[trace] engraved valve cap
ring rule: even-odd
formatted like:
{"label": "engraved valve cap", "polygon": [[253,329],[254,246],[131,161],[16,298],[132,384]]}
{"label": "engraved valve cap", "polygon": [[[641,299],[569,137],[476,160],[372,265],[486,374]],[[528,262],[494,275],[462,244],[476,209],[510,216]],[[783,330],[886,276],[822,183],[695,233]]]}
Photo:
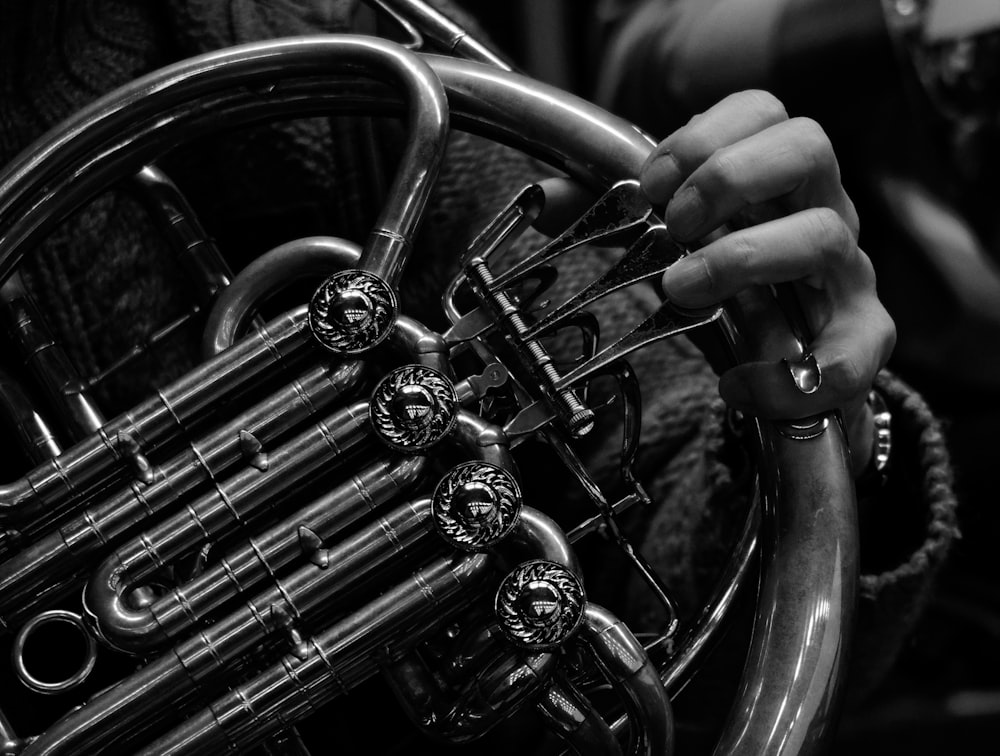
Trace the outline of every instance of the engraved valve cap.
{"label": "engraved valve cap", "polygon": [[391,371],[377,385],[370,401],[369,411],[373,428],[381,440],[392,448],[405,453],[419,453],[435,445],[451,431],[456,420],[459,406],[454,386],[448,378],[434,369],[419,365],[406,365]]}
{"label": "engraved valve cap", "polygon": [[315,337],[324,347],[337,354],[357,354],[367,351],[382,342],[389,333],[396,316],[397,304],[394,292],[381,278],[365,271],[357,270],[347,270],[331,275],[315,292],[309,306],[309,325]]}
{"label": "engraved valve cap", "polygon": [[431,511],[439,532],[452,546],[467,551],[479,551],[489,549],[509,534],[517,521],[521,506],[521,494],[517,483],[512,474],[496,465],[474,461],[460,464],[448,471],[438,484],[432,498]]}
{"label": "engraved valve cap", "polygon": [[514,645],[532,651],[545,651],[555,649],[567,641],[576,631],[582,620],[585,604],[585,597],[582,585],[576,575],[564,566],[543,560],[536,560],[521,564],[504,579],[497,593],[495,608],[502,631]]}

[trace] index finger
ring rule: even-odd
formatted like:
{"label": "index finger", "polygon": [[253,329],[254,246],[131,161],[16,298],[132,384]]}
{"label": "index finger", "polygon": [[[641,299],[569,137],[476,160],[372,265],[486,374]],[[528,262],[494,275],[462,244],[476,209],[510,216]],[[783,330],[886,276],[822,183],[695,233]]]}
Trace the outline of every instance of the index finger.
{"label": "index finger", "polygon": [[742,140],[767,128],[788,120],[788,115],[782,103],[771,94],[760,90],[748,90],[728,96],[702,114],[694,116],[689,122],[659,143],[649,156],[640,172],[640,183],[649,200],[655,204],[664,205],[687,178],[719,149]]}

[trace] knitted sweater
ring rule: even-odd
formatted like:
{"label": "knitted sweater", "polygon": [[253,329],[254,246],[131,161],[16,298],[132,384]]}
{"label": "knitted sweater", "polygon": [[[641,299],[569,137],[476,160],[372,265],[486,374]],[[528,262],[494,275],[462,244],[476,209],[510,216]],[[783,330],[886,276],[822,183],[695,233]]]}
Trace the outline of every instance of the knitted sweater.
{"label": "knitted sweater", "polygon": [[[47,129],[100,94],[164,63],[227,45],[293,34],[351,29],[354,2],[309,3],[292,0],[164,0],[158,3],[141,0],[16,0],[5,5],[0,31],[0,165]],[[378,187],[363,148],[369,126],[341,118],[313,118],[249,129],[199,142],[160,163],[198,210],[201,221],[237,270],[253,257],[288,239],[325,233],[363,241],[378,209]],[[702,602],[737,531],[744,501],[733,493],[746,476],[742,450],[726,432],[725,407],[715,392],[717,379],[691,343],[678,338],[638,353],[632,362],[644,385],[643,446],[638,473],[657,506],[635,516],[646,554],[664,576],[686,617]],[[139,203],[117,190],[101,196],[62,226],[27,263],[27,281],[83,375],[93,375],[188,307],[185,286]],[[890,664],[918,613],[957,528],[946,449],[936,422],[920,398],[893,376],[879,379],[893,410],[896,449],[892,482],[878,506],[894,526],[876,522],[863,532],[861,631],[855,654],[853,693],[862,695]],[[443,323],[436,301],[468,242],[520,187],[546,174],[542,167],[520,154],[466,135],[452,135],[444,170],[406,272],[402,307],[434,327]],[[122,410],[148,393],[150,382],[161,383],[195,365],[197,338],[191,333],[165,344],[123,379],[104,382],[102,397],[111,411]],[[609,338],[652,306],[650,291],[636,287],[593,307]],[[561,272],[563,285],[573,286],[592,279],[594,266],[607,252],[596,250],[569,259]],[[543,481],[558,489],[549,472],[521,459],[529,504],[544,499]],[[589,461],[598,472],[615,470],[618,441],[587,449]],[[394,126],[376,125],[376,130],[392,156],[400,138]],[[650,609],[637,591],[623,612],[640,617]],[[598,596],[615,594],[597,579],[609,573],[597,568],[591,578]]]}

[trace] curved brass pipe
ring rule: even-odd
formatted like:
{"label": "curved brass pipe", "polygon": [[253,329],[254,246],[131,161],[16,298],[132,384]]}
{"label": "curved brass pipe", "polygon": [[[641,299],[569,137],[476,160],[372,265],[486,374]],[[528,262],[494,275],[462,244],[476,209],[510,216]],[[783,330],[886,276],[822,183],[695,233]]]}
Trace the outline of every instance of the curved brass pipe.
{"label": "curved brass pipe", "polygon": [[289,358],[311,342],[307,322],[305,307],[276,318],[243,341],[234,349],[199,366],[136,407],[104,425],[99,432],[84,439],[53,460],[34,469],[24,477],[12,483],[0,485],[0,522],[21,522],[63,502],[73,495],[113,474],[133,454],[131,445],[122,442],[126,438],[146,450],[169,438],[171,434],[183,429],[183,423],[197,416],[239,386],[273,373]]}
{"label": "curved brass pipe", "polygon": [[[480,738],[512,712],[515,706],[537,693],[547,685],[556,668],[558,656],[549,652],[530,654],[512,648],[492,623],[476,632],[467,652],[460,652],[450,671],[467,679],[461,690],[444,691],[425,663],[414,654],[401,654],[383,667],[385,676],[411,721],[434,738],[454,743],[468,742]],[[580,564],[564,532],[550,517],[531,507],[523,506],[513,530],[494,549],[502,568],[529,559],[542,559],[559,564],[580,575]]]}
{"label": "curved brass pipe", "polygon": [[[376,503],[397,491],[397,481],[381,467],[375,479],[350,481],[266,532],[259,544],[252,538],[249,547],[223,559],[219,567],[208,571],[187,587],[177,587],[169,597],[142,608],[130,608],[125,600],[130,591],[168,562],[250,516],[254,509],[295,485],[318,466],[343,455],[369,435],[367,401],[338,411],[271,452],[266,471],[248,467],[215,484],[215,488],[109,555],[91,577],[84,593],[84,611],[101,637],[117,649],[134,652],[159,644],[196,622],[203,612],[233,593],[245,590],[299,550],[301,525],[308,523],[315,537],[323,539]],[[466,412],[467,419],[458,425],[474,432],[456,434],[455,440],[474,458],[513,468],[499,429]],[[563,559],[576,561],[564,536],[547,517],[521,514],[526,533],[519,540],[532,539]],[[422,457],[418,463],[397,466],[404,482],[410,481],[423,468]]]}
{"label": "curved brass pipe", "polygon": [[[309,641],[304,654],[287,656],[221,697],[174,729],[138,752],[142,756],[175,756],[213,753],[231,747],[242,748],[287,725],[354,687],[377,671],[370,652],[382,646],[390,636],[414,643],[451,621],[473,596],[472,592],[485,576],[489,563],[488,555],[476,554],[436,560],[365,606],[329,627]],[[268,712],[283,711],[283,717],[268,716]]]}
{"label": "curved brass pipe", "polygon": [[33,300],[29,296],[19,273],[14,273],[0,288],[0,302],[12,341],[19,347],[24,363],[47,397],[63,418],[69,438],[65,441],[75,441],[98,430],[104,423],[104,417],[62,347],[56,342]]}
{"label": "curved brass pipe", "polygon": [[442,159],[448,125],[448,109],[442,85],[426,63],[396,45],[380,39],[352,35],[332,37],[282,39],[205,54],[157,71],[101,98],[68,120],[60,131],[40,140],[13,160],[0,175],[0,251],[0,280],[6,280],[24,251],[76,205],[72,193],[51,193],[54,176],[73,174],[89,160],[103,133],[123,133],[130,118],[152,116],[163,125],[173,107],[192,98],[227,92],[236,85],[245,90],[259,85],[265,89],[294,78],[343,74],[378,76],[403,89],[409,108],[410,137],[391,188],[391,201],[386,202],[365,244],[359,266],[396,286],[413,236],[423,214]]}
{"label": "curved brass pipe", "polygon": [[[128,543],[103,562],[91,576],[84,595],[84,609],[96,623],[102,637],[117,648],[132,652],[147,651],[179,635],[208,616],[210,611],[246,591],[298,558],[321,559],[319,544],[333,537],[364,514],[372,512],[417,481],[425,466],[425,457],[412,457],[377,463],[294,512],[272,527],[220,558],[218,562],[187,583],[175,586],[164,596],[145,606],[130,606],[125,596],[158,564],[149,562],[154,557],[151,544],[159,544],[157,533],[183,526],[184,518],[169,519],[162,527]],[[157,547],[155,556],[161,560],[169,560],[172,555]]]}
{"label": "curved brass pipe", "polygon": [[334,237],[307,237],[288,242],[272,249],[254,260],[235,276],[231,284],[219,292],[206,321],[202,343],[203,358],[208,359],[227,349],[233,344],[255,310],[263,300],[295,281],[312,276],[325,277],[336,271],[356,266],[361,256],[361,248],[352,242]]}
{"label": "curved brass pipe", "polygon": [[[253,261],[236,276],[230,286],[220,292],[206,322],[202,346],[204,357],[209,358],[230,347],[261,302],[271,295],[300,278],[323,276],[358,265],[362,250],[354,243],[334,237],[305,237],[276,247]],[[420,364],[433,368],[446,375],[453,374],[447,346],[441,336],[412,318],[398,315],[388,337],[390,345]]]}
{"label": "curved brass pipe", "polygon": [[430,367],[451,378],[454,373],[449,357],[449,349],[441,335],[431,330],[415,319],[400,315],[396,318],[387,340],[389,345],[410,356],[415,363]]}
{"label": "curved brass pipe", "polygon": [[253,518],[257,509],[287,493],[320,468],[342,457],[369,437],[368,402],[358,402],[334,413],[274,450],[264,471],[250,466],[239,470],[227,480],[217,482],[215,488],[107,557],[88,582],[84,597],[84,607],[104,641],[123,650],[134,650],[149,629],[146,613],[129,611],[124,603],[127,592],[159,568],[202,543],[225,533]]}
{"label": "curved brass pipe", "polygon": [[836,433],[828,433],[806,441],[792,440],[767,427],[777,464],[786,474],[765,484],[761,556],[765,570],[743,680],[715,754],[822,753],[831,727],[837,722],[851,637],[843,629],[853,625],[858,583],[857,523],[850,461]]}
{"label": "curved brass pipe", "polygon": [[193,294],[201,306],[207,306],[220,291],[228,288],[232,276],[227,263],[211,237],[202,226],[186,198],[170,178],[155,165],[145,165],[132,176],[126,187],[131,189],[158,225],[171,244],[180,266],[195,284]]}
{"label": "curved brass pipe", "polygon": [[602,607],[588,603],[585,609],[582,638],[608,680],[619,692],[632,712],[631,744],[630,753],[636,756],[672,756],[674,749],[674,724],[671,704],[662,685],[656,668],[651,662],[644,649],[624,623]]}
{"label": "curved brass pipe", "polygon": [[596,756],[623,756],[621,746],[610,728],[588,699],[566,680],[558,680],[550,685],[536,704],[536,708],[543,717],[549,729],[555,733],[577,753],[587,753]]}
{"label": "curved brass pipe", "polygon": [[312,559],[286,576],[275,578],[275,585],[262,588],[240,606],[205,627],[94,698],[84,707],[68,714],[34,742],[27,753],[36,756],[72,756],[92,750],[95,746],[128,732],[138,722],[156,722],[164,698],[181,699],[217,677],[234,660],[270,635],[291,633],[294,623],[329,605],[344,589],[359,583],[420,541],[436,537],[430,521],[430,500],[425,498],[404,504],[336,544],[316,552]]}
{"label": "curved brass pipe", "polygon": [[[0,619],[7,623],[29,610],[42,592],[49,595],[108,543],[140,524],[152,512],[161,511],[202,483],[213,480],[250,452],[243,440],[264,444],[324,408],[353,388],[363,375],[362,363],[350,362],[334,369],[323,365],[307,371],[294,381],[215,430],[194,441],[154,471],[152,483],[126,485],[102,501],[91,506],[0,564]],[[219,359],[225,365],[245,349],[239,346]],[[261,356],[269,353],[264,344],[263,348]]]}
{"label": "curved brass pipe", "polygon": [[522,562],[535,559],[539,559],[559,564],[582,577],[582,569],[577,555],[562,528],[549,516],[533,507],[523,506],[517,524],[508,537],[497,546],[497,552],[503,566],[509,569]]}
{"label": "curved brass pipe", "polygon": [[485,462],[490,463],[516,473],[516,467],[510,454],[507,437],[502,428],[484,420],[479,416],[465,410],[459,410],[452,435],[455,442],[467,448],[475,450],[475,456]]}
{"label": "curved brass pipe", "polygon": [[13,428],[26,454],[31,461],[37,464],[58,456],[61,452],[61,448],[55,436],[42,416],[35,409],[23,386],[6,371],[0,368],[0,411],[9,427]]}

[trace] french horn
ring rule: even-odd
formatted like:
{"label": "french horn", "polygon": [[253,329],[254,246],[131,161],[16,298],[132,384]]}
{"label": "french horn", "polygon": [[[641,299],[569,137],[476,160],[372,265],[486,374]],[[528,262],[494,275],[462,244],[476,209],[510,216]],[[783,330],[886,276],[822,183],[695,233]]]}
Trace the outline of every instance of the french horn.
{"label": "french horn", "polygon": [[[836,724],[853,619],[857,566],[855,502],[841,426],[834,414],[786,423],[747,422],[746,438],[757,464],[756,490],[743,533],[710,603],[696,616],[676,616],[669,589],[631,543],[619,517],[648,498],[630,469],[641,446],[638,393],[627,355],[679,333],[714,345],[712,360],[735,362],[751,354],[777,359],[802,355],[802,330],[770,291],[708,311],[684,311],[666,302],[608,346],[586,324],[587,305],[623,287],[645,285],[681,254],[635,182],[653,140],[629,124],[581,99],[513,72],[499,57],[422,3],[390,4],[448,55],[426,53],[372,36],[328,35],[253,43],[178,62],[103,97],[34,144],[0,174],[0,277],[27,368],[61,418],[50,425],[12,376],[0,382],[3,409],[33,467],[0,489],[0,625],[11,649],[3,690],[45,713],[37,730],[0,711],[0,753],[29,756],[71,754],[327,753],[306,743],[299,730],[379,676],[428,743],[477,743],[510,717],[531,715],[577,754],[670,754],[676,738],[671,703],[717,639],[738,594],[757,592],[753,635],[738,691],[718,738],[718,754],[820,753]],[[125,179],[139,183],[165,218],[208,309],[203,363],[126,412],[106,420],[20,280],[18,265],[71,211]],[[408,142],[380,216],[363,246],[332,237],[291,240],[234,275],[198,226],[196,212],[156,163],[174,145],[227,126],[329,113],[362,114],[405,121]],[[574,222],[527,258],[510,263],[503,252],[534,220],[544,202],[544,189],[530,184],[477,234],[442,302],[450,327],[437,332],[402,310],[398,290],[453,127],[523,150],[595,191],[599,198]],[[638,632],[587,597],[576,546],[597,533],[622,552],[669,618],[655,633]],[[620,462],[627,493],[611,500],[574,450],[601,412],[587,386],[600,375],[615,380],[626,429]],[[570,528],[523,501],[533,482],[519,475],[518,449],[529,438],[545,443],[586,493],[591,508]],[[538,306],[557,257],[607,236],[626,239],[617,262],[557,305]],[[265,321],[256,305],[287,282],[320,272],[323,279],[310,298]],[[548,349],[546,337],[570,326],[592,335],[584,354],[566,369]],[[54,680],[38,671],[42,658],[65,646],[79,647],[70,668]],[[95,662],[106,654],[119,661],[115,680],[94,680]]]}

